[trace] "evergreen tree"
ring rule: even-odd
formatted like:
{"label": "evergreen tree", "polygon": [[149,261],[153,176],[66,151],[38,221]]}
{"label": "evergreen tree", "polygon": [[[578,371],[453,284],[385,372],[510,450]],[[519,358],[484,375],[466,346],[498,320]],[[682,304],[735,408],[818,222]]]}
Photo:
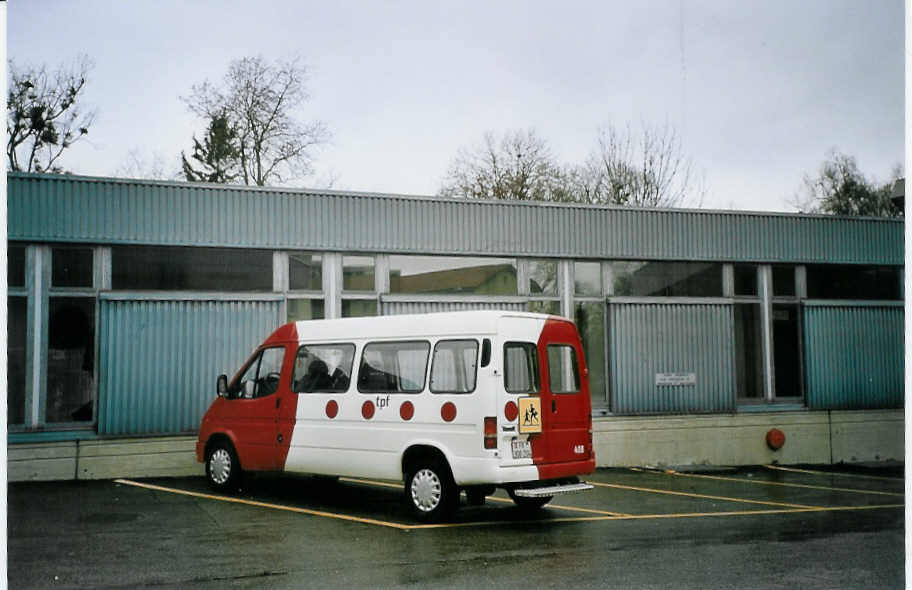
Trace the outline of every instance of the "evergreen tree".
{"label": "evergreen tree", "polygon": [[181,156],[183,173],[187,181],[199,182],[230,183],[239,178],[240,172],[238,137],[236,129],[231,125],[225,113],[215,114],[211,119],[202,143],[193,136],[193,150],[189,160],[182,151]]}

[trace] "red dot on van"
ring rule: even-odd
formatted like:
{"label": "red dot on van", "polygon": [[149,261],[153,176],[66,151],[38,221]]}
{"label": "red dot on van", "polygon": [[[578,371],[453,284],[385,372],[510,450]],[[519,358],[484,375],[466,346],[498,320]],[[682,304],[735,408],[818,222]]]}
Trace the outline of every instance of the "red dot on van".
{"label": "red dot on van", "polygon": [[405,401],[400,407],[400,415],[402,419],[408,421],[413,417],[414,413],[414,408],[413,404],[409,401]]}
{"label": "red dot on van", "polygon": [[441,416],[445,422],[449,422],[453,421],[457,414],[457,410],[455,405],[451,402],[446,402],[441,409]]}
{"label": "red dot on van", "polygon": [[365,401],[362,406],[362,416],[366,419],[370,419],[374,416],[375,408],[373,402],[369,401]]}
{"label": "red dot on van", "polygon": [[326,415],[331,419],[336,417],[338,413],[338,403],[334,400],[330,400],[327,404],[325,410]]}
{"label": "red dot on van", "polygon": [[510,422],[514,420],[518,417],[518,408],[515,402],[510,401],[505,404],[504,413],[506,420]]}

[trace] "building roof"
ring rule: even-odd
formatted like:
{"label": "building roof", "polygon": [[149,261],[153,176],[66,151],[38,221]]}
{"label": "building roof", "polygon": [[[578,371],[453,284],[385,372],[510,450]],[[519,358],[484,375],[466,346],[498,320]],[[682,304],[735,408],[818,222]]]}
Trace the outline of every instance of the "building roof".
{"label": "building roof", "polygon": [[18,173],[8,173],[8,234],[9,240],[111,244],[144,244],[354,252],[610,259],[754,261],[761,262],[903,264],[903,220],[730,211],[625,208],[564,204],[470,200],[319,190],[243,187],[194,183]]}

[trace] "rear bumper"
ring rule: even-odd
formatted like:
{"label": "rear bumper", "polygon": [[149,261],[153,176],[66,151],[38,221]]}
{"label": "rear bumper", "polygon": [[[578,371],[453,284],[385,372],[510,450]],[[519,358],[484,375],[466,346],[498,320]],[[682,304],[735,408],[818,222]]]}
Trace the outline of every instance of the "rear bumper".
{"label": "rear bumper", "polygon": [[595,468],[595,457],[580,461],[553,463],[537,465],[540,480],[549,480],[590,474],[594,472]]}
{"label": "rear bumper", "polygon": [[516,488],[513,493],[517,496],[524,497],[551,497],[558,495],[589,490],[593,489],[593,485],[583,482],[559,484],[534,488]]}

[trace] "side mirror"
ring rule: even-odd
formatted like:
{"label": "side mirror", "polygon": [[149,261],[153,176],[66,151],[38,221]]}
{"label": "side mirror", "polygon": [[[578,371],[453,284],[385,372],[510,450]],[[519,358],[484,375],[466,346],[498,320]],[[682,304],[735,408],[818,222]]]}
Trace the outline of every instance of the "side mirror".
{"label": "side mirror", "polygon": [[220,374],[217,379],[217,394],[222,397],[227,396],[228,392],[228,387],[227,376],[224,374]]}
{"label": "side mirror", "polygon": [[247,399],[251,399],[254,397],[256,382],[252,380],[248,380],[243,382],[244,397]]}

